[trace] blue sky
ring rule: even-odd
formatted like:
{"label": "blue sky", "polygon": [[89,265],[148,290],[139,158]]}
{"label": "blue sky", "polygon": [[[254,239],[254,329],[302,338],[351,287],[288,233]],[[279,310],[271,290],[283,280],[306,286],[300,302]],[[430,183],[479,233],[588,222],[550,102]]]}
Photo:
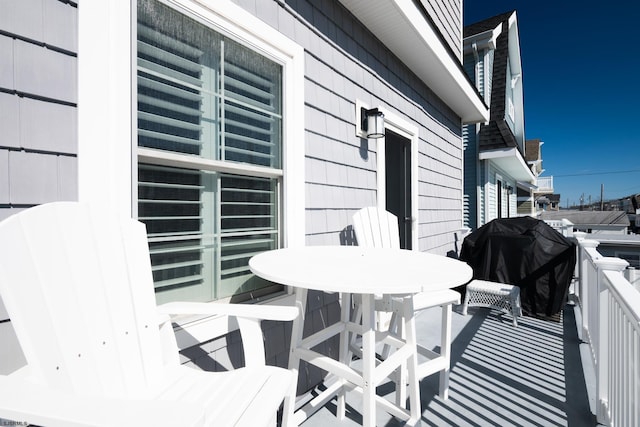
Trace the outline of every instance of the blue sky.
{"label": "blue sky", "polygon": [[464,0],[464,24],[468,25],[510,10],[517,10],[523,72],[525,123],[525,138],[542,140],[543,176],[554,176],[554,190],[561,195],[561,207],[579,203],[583,193],[585,202],[600,200],[601,185],[604,185],[604,199],[620,198],[640,192],[640,50],[638,31],[640,24],[640,2],[609,3],[590,0],[581,2],[538,0]]}

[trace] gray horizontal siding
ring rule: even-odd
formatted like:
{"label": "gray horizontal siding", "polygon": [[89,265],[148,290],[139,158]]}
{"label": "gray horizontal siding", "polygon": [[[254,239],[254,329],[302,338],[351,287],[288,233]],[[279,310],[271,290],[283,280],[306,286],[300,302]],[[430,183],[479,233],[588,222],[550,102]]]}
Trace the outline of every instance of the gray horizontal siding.
{"label": "gray horizontal siding", "polygon": [[[66,2],[55,0],[3,0],[1,5],[0,22],[0,126],[0,220],[31,206],[52,201],[77,199],[77,29],[77,2]],[[0,374],[7,374],[23,365],[25,361],[10,323],[5,321],[8,316],[0,300],[0,340],[3,344],[0,353]]]}
{"label": "gray horizontal siding", "polygon": [[10,148],[73,155],[77,155],[77,112],[75,107],[67,105],[50,102],[9,93],[0,92],[0,108],[4,114],[0,115],[0,128],[4,129],[0,145],[6,148]]}
{"label": "gray horizontal siding", "polygon": [[442,35],[444,40],[458,59],[462,59],[462,16],[463,8],[462,1],[458,0],[420,0],[427,12],[428,12],[437,28]]}
{"label": "gray horizontal siding", "polygon": [[75,200],[77,196],[77,56],[77,2],[64,2],[56,0],[5,0],[0,18],[0,106],[3,113],[0,117],[0,128],[4,129],[0,140],[0,164],[3,172],[0,178],[0,219],[26,207],[57,200]]}
{"label": "gray horizontal siding", "polygon": [[5,32],[26,40],[43,43],[50,47],[77,53],[77,1],[39,0],[3,0],[2,5],[2,14],[0,14],[0,28]]}
{"label": "gray horizontal siding", "polygon": [[[356,136],[355,101],[359,99],[371,105],[382,105],[420,129],[420,167],[429,177],[422,181],[425,187],[440,187],[450,200],[461,200],[462,174],[460,120],[383,45],[347,11],[337,2],[289,2],[276,13],[264,2],[245,0],[236,2],[305,47],[305,78],[306,178],[307,244],[342,244],[348,233],[352,215],[357,209],[376,203],[376,143],[363,141]],[[434,235],[421,235],[421,249],[445,253],[453,243],[453,230],[461,225],[461,202],[454,210],[446,209],[452,225],[439,222],[433,223]],[[440,206],[420,203],[420,226],[431,222],[430,210],[441,211]],[[450,236],[437,243],[431,237],[439,234]]]}

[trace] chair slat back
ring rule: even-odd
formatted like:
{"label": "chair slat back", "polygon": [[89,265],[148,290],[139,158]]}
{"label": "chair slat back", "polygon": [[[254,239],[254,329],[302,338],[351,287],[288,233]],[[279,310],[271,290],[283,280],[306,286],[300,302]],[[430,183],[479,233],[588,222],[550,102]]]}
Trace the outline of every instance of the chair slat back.
{"label": "chair slat back", "polygon": [[144,395],[146,390],[162,378],[162,358],[146,232],[143,224],[128,218],[119,218],[86,205],[72,202],[58,202],[32,208],[17,214],[0,223],[0,291],[34,379],[50,386],[76,393],[122,397]]}
{"label": "chair slat back", "polygon": [[373,207],[366,207],[355,213],[353,217],[353,225],[358,245],[363,246],[385,248],[400,249],[399,229],[397,217],[389,212]]}

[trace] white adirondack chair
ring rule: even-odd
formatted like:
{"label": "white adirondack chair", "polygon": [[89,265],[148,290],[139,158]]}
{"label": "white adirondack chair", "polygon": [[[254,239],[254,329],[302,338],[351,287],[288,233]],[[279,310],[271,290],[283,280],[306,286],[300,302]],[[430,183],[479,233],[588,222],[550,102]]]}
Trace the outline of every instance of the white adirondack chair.
{"label": "white adirondack chair", "polygon": [[[0,418],[46,426],[199,426],[203,425],[238,426],[275,425],[277,410],[284,399],[295,399],[295,377],[289,370],[264,365],[264,351],[259,319],[292,320],[298,315],[298,308],[210,303],[171,303],[156,307],[145,225],[129,218],[117,218],[86,205],[70,202],[58,202],[32,208],[17,214],[0,223],[0,292],[28,364],[14,373],[0,378]],[[206,372],[180,365],[170,314],[194,314],[242,316],[238,321],[244,342],[246,367],[226,372]]]}
{"label": "white adirondack chair", "polygon": [[[415,312],[434,307],[441,307],[441,342],[439,354],[418,344],[418,353],[427,359],[418,365],[418,375],[420,379],[440,371],[439,394],[443,399],[448,399],[450,363],[451,335],[452,304],[460,304],[460,294],[453,290],[448,289],[442,291],[422,293],[413,296]],[[400,249],[399,230],[397,217],[389,212],[373,207],[367,207],[356,212],[353,217],[353,226],[358,245],[364,246]],[[398,301],[384,300],[377,301],[376,310],[382,313],[387,312],[392,312],[389,324],[389,331],[401,334],[399,316],[401,312],[399,309],[400,299]],[[406,383],[402,375],[396,381],[396,400],[400,403],[405,401],[405,387],[400,386]],[[388,357],[389,347],[384,347],[382,358]]]}

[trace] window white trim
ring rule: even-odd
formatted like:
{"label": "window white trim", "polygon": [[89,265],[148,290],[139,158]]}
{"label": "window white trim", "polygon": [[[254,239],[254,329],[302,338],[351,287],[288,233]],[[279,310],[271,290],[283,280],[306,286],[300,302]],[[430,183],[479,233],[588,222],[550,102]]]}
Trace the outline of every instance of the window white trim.
{"label": "window white trim", "polygon": [[492,219],[500,218],[504,217],[504,182],[502,175],[498,173],[495,173],[494,184],[495,197],[494,210],[495,214]]}
{"label": "window white trim", "polygon": [[133,137],[132,104],[132,6],[129,2],[115,1],[88,2],[78,9],[78,196],[80,201],[109,206],[126,215],[132,215],[133,199],[131,195],[132,187],[132,159],[131,142]]}
{"label": "window white trim", "polygon": [[[79,163],[78,170],[79,200],[111,206],[128,215],[136,216],[135,172],[138,155],[145,156],[145,150],[137,150],[134,101],[135,55],[132,44],[136,2],[107,1],[103,2],[89,2],[79,9],[78,107]],[[229,0],[169,0],[165,2],[214,28],[227,36],[235,39],[283,65],[284,107],[283,148],[283,242],[285,246],[299,246],[304,245],[304,68],[304,48]]]}
{"label": "window white trim", "polygon": [[[419,131],[418,127],[403,119],[395,114],[384,109],[381,109],[385,115],[385,128],[409,140],[411,149],[411,217],[412,246],[413,250],[419,250],[419,237],[418,233],[419,227],[419,165],[418,161],[419,157]],[[384,154],[384,144],[380,149]],[[382,183],[387,178],[384,175]],[[384,167],[378,170],[384,170]],[[379,187],[381,182],[378,182]],[[384,155],[382,160],[384,161]]]}
{"label": "window white trim", "polygon": [[137,148],[138,160],[142,163],[149,163],[157,165],[190,169],[197,168],[201,170],[224,173],[243,175],[247,174],[254,177],[271,178],[278,178],[283,176],[283,170],[254,165],[202,158],[191,155],[142,147]]}

